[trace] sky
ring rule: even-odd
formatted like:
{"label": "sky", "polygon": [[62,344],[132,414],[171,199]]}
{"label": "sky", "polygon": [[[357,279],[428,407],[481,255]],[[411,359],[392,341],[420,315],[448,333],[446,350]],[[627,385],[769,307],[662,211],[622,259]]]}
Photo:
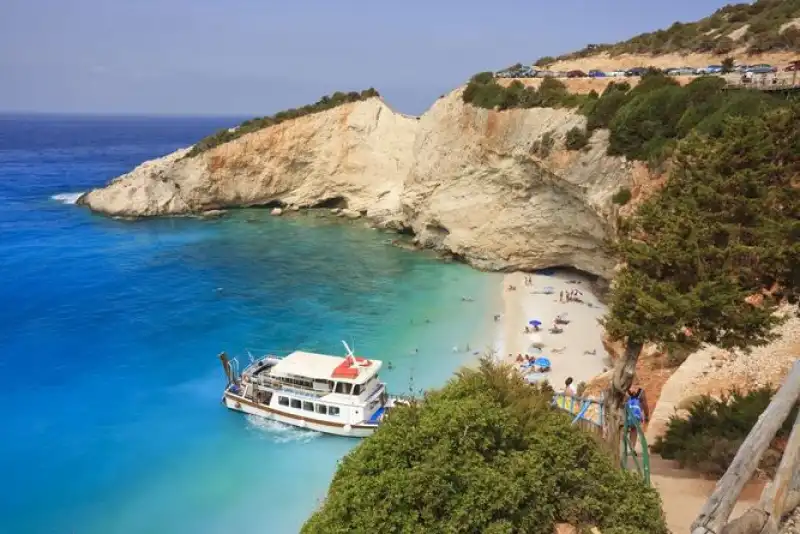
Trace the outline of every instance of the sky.
{"label": "sky", "polygon": [[326,93],[375,87],[395,110],[419,115],[440,95],[463,83],[474,72],[499,69],[517,62],[530,63],[542,56],[566,53],[591,43],[620,41],[645,31],[668,27],[672,22],[697,20],[729,2],[722,0],[524,0],[416,0],[363,2],[351,0],[0,0],[0,111],[115,114],[220,115],[242,116],[263,115],[313,102]]}

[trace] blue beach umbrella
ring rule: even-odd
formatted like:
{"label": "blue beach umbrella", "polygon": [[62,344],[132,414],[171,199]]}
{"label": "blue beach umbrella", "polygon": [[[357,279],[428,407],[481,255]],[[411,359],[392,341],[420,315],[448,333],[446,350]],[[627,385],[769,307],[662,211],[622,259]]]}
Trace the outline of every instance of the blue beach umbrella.
{"label": "blue beach umbrella", "polygon": [[541,326],[542,324],[542,322],[538,320],[534,319],[529,321],[529,324],[533,326]]}
{"label": "blue beach umbrella", "polygon": [[548,368],[552,365],[549,359],[544,357],[539,357],[534,360],[534,365],[538,366],[539,367]]}

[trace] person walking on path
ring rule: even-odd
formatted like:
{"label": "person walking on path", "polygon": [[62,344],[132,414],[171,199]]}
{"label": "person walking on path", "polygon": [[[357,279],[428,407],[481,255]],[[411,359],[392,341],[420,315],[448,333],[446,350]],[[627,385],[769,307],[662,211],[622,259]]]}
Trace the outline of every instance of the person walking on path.
{"label": "person walking on path", "polygon": [[628,399],[626,403],[626,415],[629,419],[629,440],[631,448],[635,453],[638,435],[636,427],[637,422],[641,427],[643,432],[650,417],[650,411],[644,391],[641,387],[632,388],[628,391]]}

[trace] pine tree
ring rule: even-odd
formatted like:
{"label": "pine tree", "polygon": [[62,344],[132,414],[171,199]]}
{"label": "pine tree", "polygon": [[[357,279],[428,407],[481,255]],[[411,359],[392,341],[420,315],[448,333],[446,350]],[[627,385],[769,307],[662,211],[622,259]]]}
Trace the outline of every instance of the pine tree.
{"label": "pine tree", "polygon": [[[610,298],[610,310],[604,321],[607,332],[614,338],[627,340],[625,355],[615,368],[610,396],[608,438],[617,451],[624,398],[632,383],[637,360],[644,343],[712,343],[725,348],[746,348],[767,343],[779,319],[772,313],[782,298],[796,304],[800,287],[800,105],[795,105],[753,118],[728,118],[717,137],[690,136],[682,144],[666,188],[644,203],[633,218],[625,222],[618,248],[624,267],[615,281]],[[751,305],[753,295],[763,295],[763,303]]]}

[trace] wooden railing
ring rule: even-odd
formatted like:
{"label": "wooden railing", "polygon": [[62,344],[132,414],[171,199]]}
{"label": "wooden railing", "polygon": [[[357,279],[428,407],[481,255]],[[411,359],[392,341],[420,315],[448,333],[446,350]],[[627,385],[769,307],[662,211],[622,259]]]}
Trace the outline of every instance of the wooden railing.
{"label": "wooden railing", "polygon": [[[605,438],[605,420],[606,412],[604,398],[579,397],[568,395],[564,393],[556,393],[553,398],[553,405],[559,409],[567,412],[573,416],[572,425],[594,434],[603,439]],[[636,470],[643,478],[646,484],[650,486],[650,472],[649,451],[644,432],[641,426],[635,418],[626,413],[622,441],[621,468],[627,470]],[[637,440],[641,445],[642,454],[639,456],[630,438],[633,433],[637,436]]]}
{"label": "wooden railing", "polygon": [[717,484],[714,491],[691,527],[691,534],[777,534],[781,518],[800,505],[800,413],[795,422],[774,480],[764,490],[757,505],[735,520],[727,522],[745,484],[751,479],[764,453],[787,418],[800,397],[800,359],[794,365],[782,386],[740,447],[729,468]]}

